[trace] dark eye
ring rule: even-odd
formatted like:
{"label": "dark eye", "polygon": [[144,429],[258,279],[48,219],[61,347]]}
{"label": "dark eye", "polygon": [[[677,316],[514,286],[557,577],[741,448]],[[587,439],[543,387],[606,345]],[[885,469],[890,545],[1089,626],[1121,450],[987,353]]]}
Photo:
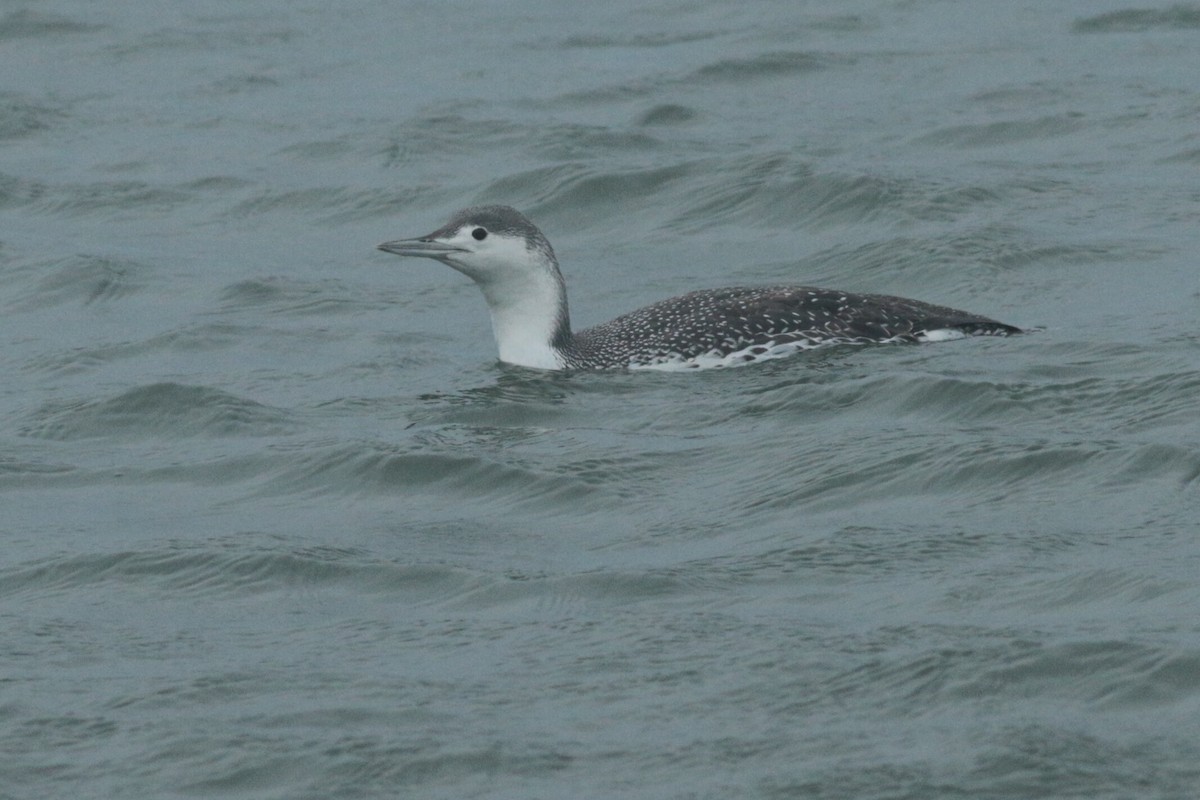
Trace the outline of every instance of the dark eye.
{"label": "dark eye", "polygon": [[488,236],[488,232],[482,227],[478,227],[473,230],[471,235],[472,235],[474,239],[482,241]]}

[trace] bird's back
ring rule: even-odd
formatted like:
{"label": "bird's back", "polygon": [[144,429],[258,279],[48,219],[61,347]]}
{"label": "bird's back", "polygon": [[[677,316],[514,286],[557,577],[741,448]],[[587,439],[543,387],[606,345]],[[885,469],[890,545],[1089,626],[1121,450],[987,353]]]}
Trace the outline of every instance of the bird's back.
{"label": "bird's back", "polygon": [[979,315],[899,297],[850,293],[803,286],[773,286],[765,287],[735,287],[697,291],[653,304],[575,334],[568,357],[571,367],[649,366],[672,363],[685,364],[702,358],[723,360],[731,364],[785,355],[796,350],[826,345],[925,340],[932,331],[966,335],[1005,335],[1020,333],[1019,329]]}

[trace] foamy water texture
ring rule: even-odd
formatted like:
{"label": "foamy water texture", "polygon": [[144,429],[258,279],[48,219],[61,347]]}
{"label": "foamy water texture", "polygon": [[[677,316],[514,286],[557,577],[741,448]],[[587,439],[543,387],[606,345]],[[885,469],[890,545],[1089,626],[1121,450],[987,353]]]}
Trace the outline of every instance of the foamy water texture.
{"label": "foamy water texture", "polygon": [[[795,2],[592,3],[104,4],[49,0],[0,8],[0,616],[0,798],[245,798],[1193,798],[1200,783],[1200,337],[1200,139],[1200,6],[1195,3]],[[790,283],[912,297],[1032,328],[1029,336],[806,351],[733,370],[553,374],[498,365],[486,310],[475,286],[439,264],[377,253],[377,242],[428,232],[460,207],[505,202],[528,214],[556,246],[577,330],[691,288]]]}

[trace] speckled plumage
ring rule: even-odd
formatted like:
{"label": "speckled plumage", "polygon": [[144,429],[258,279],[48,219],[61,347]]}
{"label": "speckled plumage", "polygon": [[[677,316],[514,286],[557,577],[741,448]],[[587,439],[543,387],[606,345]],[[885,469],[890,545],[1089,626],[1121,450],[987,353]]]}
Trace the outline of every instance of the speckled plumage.
{"label": "speckled plumage", "polygon": [[831,345],[921,341],[926,332],[934,330],[957,330],[966,335],[1009,335],[1019,330],[987,318],[949,308],[893,296],[856,294],[804,286],[768,286],[764,287],[735,287],[697,291],[656,303],[576,334],[564,350],[572,368],[601,368],[621,366],[648,366],[657,362],[686,362],[705,357],[714,360],[733,354],[744,363],[780,355],[784,345],[793,345],[787,351]]}
{"label": "speckled plumage", "polygon": [[796,350],[828,345],[920,341],[971,335],[1004,336],[1021,332],[1018,328],[976,314],[895,296],[850,293],[805,286],[736,287],[702,290],[664,300],[577,333],[571,332],[565,287],[552,247],[537,227],[514,209],[504,206],[480,206],[459,211],[444,227],[425,237],[386,243],[379,248],[396,254],[433,257],[475,279],[487,298],[502,359],[537,367],[579,369],[728,366],[785,355]]}

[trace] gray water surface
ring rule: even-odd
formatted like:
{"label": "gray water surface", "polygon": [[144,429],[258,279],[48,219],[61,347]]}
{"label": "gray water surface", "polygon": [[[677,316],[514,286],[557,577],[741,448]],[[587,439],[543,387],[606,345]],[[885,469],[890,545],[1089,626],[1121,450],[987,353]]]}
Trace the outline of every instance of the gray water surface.
{"label": "gray water surface", "polygon": [[[0,7],[0,798],[603,798],[1193,798],[1200,781],[1200,268],[1200,4],[1104,2],[517,2],[101,4],[53,0]],[[689,373],[550,374],[497,364],[484,302],[470,282],[440,265],[377,253],[375,243],[430,232],[460,206],[511,203],[535,219],[559,252],[579,328],[688,289],[734,284],[795,283],[908,296],[970,310],[1033,330],[1019,338],[823,350],[747,368]]]}

